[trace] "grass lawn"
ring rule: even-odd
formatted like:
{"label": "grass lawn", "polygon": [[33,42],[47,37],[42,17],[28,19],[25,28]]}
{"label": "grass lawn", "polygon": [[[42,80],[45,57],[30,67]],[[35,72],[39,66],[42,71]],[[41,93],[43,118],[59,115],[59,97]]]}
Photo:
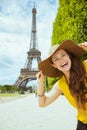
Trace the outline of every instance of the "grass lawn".
{"label": "grass lawn", "polygon": [[20,96],[20,94],[16,93],[0,93],[0,97],[11,97],[16,96]]}
{"label": "grass lawn", "polygon": [[13,97],[13,98],[17,97],[21,98],[19,97],[24,97],[29,95],[31,94],[25,94],[13,93],[0,93],[0,98],[3,97],[3,98],[8,97]]}
{"label": "grass lawn", "polygon": [[24,94],[12,93],[0,93],[0,103],[3,103],[7,102],[21,98],[29,95],[30,94]]}

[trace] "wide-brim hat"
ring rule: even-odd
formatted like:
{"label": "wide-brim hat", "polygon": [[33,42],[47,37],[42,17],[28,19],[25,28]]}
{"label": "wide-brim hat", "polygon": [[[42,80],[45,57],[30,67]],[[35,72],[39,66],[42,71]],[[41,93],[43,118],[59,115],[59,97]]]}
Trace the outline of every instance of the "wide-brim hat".
{"label": "wide-brim hat", "polygon": [[55,69],[52,65],[51,56],[58,50],[63,49],[69,52],[70,52],[80,59],[81,59],[82,55],[83,55],[83,51],[81,47],[79,47],[76,43],[75,45],[74,41],[70,40],[66,40],[60,44],[55,45],[50,48],[49,54],[48,58],[40,62],[38,65],[39,70],[42,70],[42,72],[45,76],[50,77],[58,77],[62,75],[63,73],[56,68]]}

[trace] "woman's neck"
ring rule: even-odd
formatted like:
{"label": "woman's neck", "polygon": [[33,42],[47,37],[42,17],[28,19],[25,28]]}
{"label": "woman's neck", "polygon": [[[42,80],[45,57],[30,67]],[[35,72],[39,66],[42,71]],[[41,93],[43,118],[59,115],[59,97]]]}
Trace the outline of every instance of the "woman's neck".
{"label": "woman's neck", "polygon": [[70,80],[69,82],[70,76],[70,72],[66,72],[65,74],[64,72],[64,75],[69,85]]}

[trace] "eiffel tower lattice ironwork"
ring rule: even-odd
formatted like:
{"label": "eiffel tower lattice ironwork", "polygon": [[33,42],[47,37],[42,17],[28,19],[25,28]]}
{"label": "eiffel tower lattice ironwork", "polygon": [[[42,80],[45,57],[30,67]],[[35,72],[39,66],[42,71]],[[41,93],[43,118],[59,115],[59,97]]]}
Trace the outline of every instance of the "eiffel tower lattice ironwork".
{"label": "eiffel tower lattice ironwork", "polygon": [[38,66],[36,69],[35,65],[33,68],[33,61],[36,61],[37,65],[41,60],[41,53],[37,48],[37,41],[36,32],[37,34],[36,27],[36,14],[37,12],[35,7],[33,7],[32,12],[32,26],[31,33],[30,46],[29,51],[27,53],[28,57],[27,55],[27,60],[23,69],[21,69],[20,74],[17,80],[14,85],[21,88],[22,87],[26,87],[27,83],[32,80],[35,80],[36,79],[36,75],[38,71]]}

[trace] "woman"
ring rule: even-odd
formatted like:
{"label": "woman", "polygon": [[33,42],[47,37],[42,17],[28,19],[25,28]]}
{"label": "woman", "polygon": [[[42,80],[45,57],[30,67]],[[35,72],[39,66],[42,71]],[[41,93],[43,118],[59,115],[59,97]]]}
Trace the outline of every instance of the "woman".
{"label": "woman", "polygon": [[[87,62],[81,60],[83,53],[83,51],[87,51],[87,45],[81,45],[79,46],[75,44],[72,40],[66,40],[61,44],[52,46],[49,53],[49,57],[46,59],[40,62],[38,66],[40,71],[39,71],[37,75],[38,87],[38,98],[39,106],[41,107],[45,107],[50,104],[54,101],[63,93],[66,98],[67,98],[71,105],[75,107],[77,110],[77,117],[78,121],[77,128],[76,130],[87,130]],[[45,76],[52,77],[60,77],[57,83],[53,85],[52,89],[49,96],[47,96],[45,95],[44,86],[44,82]]]}

